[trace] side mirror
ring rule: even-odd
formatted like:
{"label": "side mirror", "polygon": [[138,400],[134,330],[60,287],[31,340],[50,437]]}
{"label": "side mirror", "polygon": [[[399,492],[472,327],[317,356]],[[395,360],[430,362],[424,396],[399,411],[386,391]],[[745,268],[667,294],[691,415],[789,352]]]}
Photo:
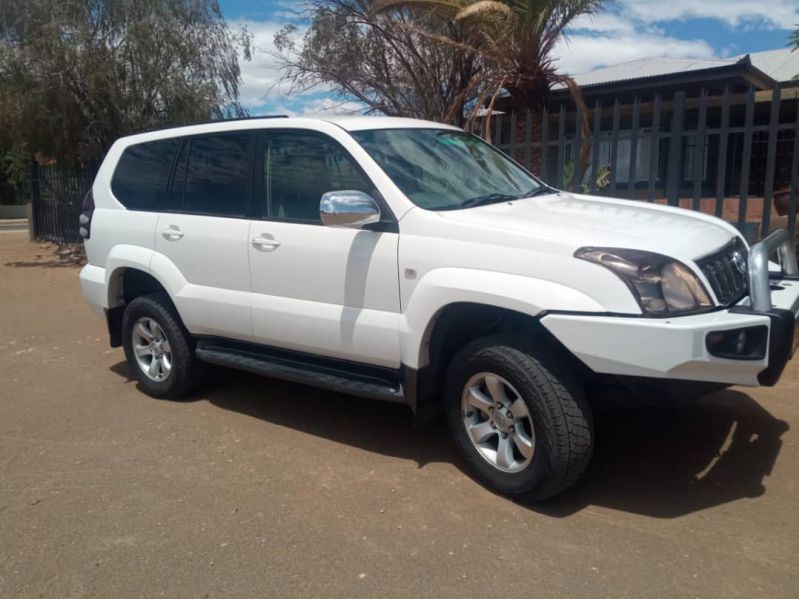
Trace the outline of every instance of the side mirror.
{"label": "side mirror", "polygon": [[367,194],[359,191],[351,190],[344,190],[340,191],[334,191],[323,194],[320,203],[320,215],[322,223],[327,226],[342,227],[360,227],[379,222],[381,214],[380,209],[375,200]]}

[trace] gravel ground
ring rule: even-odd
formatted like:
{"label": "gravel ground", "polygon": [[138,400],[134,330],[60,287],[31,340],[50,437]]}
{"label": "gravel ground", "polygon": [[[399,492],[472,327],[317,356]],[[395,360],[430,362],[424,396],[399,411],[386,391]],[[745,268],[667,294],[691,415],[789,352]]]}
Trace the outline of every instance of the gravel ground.
{"label": "gravel ground", "polygon": [[138,391],[119,349],[109,349],[103,322],[81,301],[76,266],[62,264],[45,246],[28,243],[26,233],[0,231],[0,597],[230,597],[403,597],[578,597],[799,597],[799,527],[797,506],[799,357],[775,389],[729,389],[681,410],[616,410],[598,415],[596,456],[584,481],[563,496],[539,506],[523,506],[485,490],[463,473],[443,429],[436,425],[414,431],[409,413],[402,407],[361,400],[224,370],[189,402],[154,401]]}

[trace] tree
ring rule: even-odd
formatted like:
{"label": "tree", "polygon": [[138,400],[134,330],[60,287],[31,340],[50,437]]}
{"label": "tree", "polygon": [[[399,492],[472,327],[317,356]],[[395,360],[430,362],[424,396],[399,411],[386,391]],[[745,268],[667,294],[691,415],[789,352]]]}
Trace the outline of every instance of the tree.
{"label": "tree", "polygon": [[321,86],[328,86],[341,98],[354,98],[364,103],[368,112],[380,112],[388,115],[414,117],[461,124],[465,105],[476,98],[478,75],[482,68],[482,62],[475,51],[434,42],[436,36],[457,42],[464,39],[465,32],[459,23],[402,9],[382,11],[379,15],[372,10],[374,2],[367,0],[312,0],[307,3],[310,26],[302,40],[296,40],[296,28],[290,25],[285,27],[275,36],[276,56],[284,70],[283,82],[288,82],[290,90],[303,92]]}
{"label": "tree", "polygon": [[[556,43],[566,35],[567,28],[578,16],[594,14],[605,0],[377,0],[375,8],[378,13],[403,8],[458,23],[465,32],[468,41],[444,39],[435,32],[429,32],[432,39],[475,53],[487,62],[487,68],[482,71],[480,106],[487,104],[490,112],[496,97],[504,90],[509,94],[511,108],[519,114],[517,135],[523,136],[526,125],[525,115],[530,111],[533,119],[533,126],[537,127],[550,90],[557,85],[569,90],[576,104],[584,108],[582,97],[578,86],[570,76],[559,72],[553,52]],[[587,118],[582,123],[587,139],[590,134]],[[588,160],[584,150],[582,165]]]}
{"label": "tree", "polygon": [[248,56],[250,39],[248,31],[230,31],[215,0],[28,0],[21,2],[1,1],[0,6],[0,144],[6,155],[30,157],[37,153],[56,159],[61,163],[93,161],[99,159],[116,138],[137,130],[245,113],[237,101],[240,78],[239,50]]}

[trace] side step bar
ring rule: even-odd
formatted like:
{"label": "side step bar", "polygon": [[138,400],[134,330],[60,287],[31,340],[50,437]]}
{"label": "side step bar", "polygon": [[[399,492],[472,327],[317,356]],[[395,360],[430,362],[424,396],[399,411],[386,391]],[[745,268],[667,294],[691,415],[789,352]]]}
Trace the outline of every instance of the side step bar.
{"label": "side step bar", "polygon": [[[212,340],[198,340],[196,351],[197,358],[206,362],[270,377],[366,398],[397,403],[405,403],[404,390],[399,380],[392,380],[391,370],[365,366],[362,373],[357,365],[335,360],[326,360],[310,356],[266,348],[250,344]],[[381,376],[385,370],[386,376]]]}

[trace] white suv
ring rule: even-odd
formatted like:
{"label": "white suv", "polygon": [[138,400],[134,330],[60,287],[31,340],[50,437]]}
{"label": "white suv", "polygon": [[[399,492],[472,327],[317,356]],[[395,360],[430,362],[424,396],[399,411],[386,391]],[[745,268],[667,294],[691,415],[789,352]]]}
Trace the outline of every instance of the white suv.
{"label": "white suv", "polygon": [[644,203],[584,196],[552,190],[498,150],[460,129],[430,122],[391,118],[357,117],[344,119],[262,118],[221,122],[150,132],[119,139],[111,148],[84,203],[81,225],[89,263],[79,275],[86,300],[107,318],[112,347],[122,346],[142,389],[154,397],[178,397],[192,390],[204,361],[380,400],[405,403],[421,418],[445,410],[454,439],[475,476],[494,489],[531,500],[548,498],[578,480],[590,460],[594,430],[587,395],[596,386],[662,381],[773,386],[794,351],[799,282],[796,259],[787,231],[778,231],[750,249],[733,226],[706,215]]}

